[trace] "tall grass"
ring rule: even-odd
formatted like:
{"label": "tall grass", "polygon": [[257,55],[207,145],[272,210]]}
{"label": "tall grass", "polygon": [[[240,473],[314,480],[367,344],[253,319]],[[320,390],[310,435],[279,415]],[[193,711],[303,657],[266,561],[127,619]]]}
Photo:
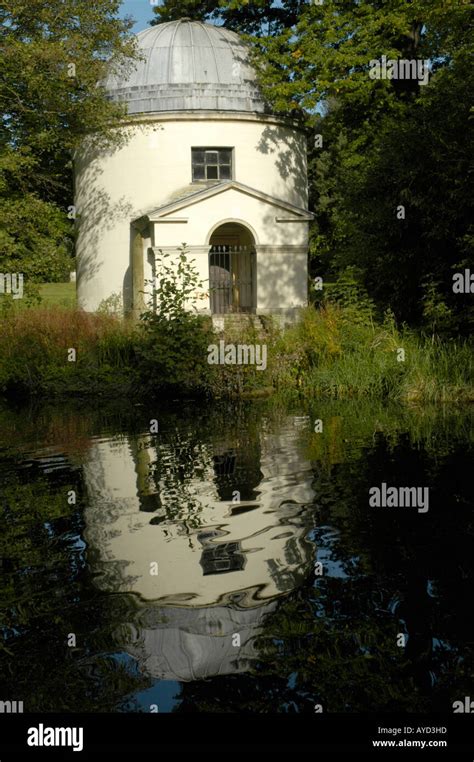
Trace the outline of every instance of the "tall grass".
{"label": "tall grass", "polygon": [[[4,316],[0,324],[0,390],[11,395],[44,393],[50,395],[69,393],[97,394],[104,390],[126,390],[131,383],[130,370],[133,365],[133,343],[130,325],[109,315],[92,314],[63,307],[39,307],[26,310],[11,311]],[[75,350],[75,361],[73,355],[70,350]]]}
{"label": "tall grass", "polygon": [[347,308],[329,303],[319,310],[309,307],[302,311],[301,321],[281,335],[272,348],[273,386],[285,397],[325,397],[335,399],[344,399],[368,397],[385,398],[409,402],[457,402],[474,400],[474,388],[472,376],[472,346],[466,341],[424,339],[408,329],[399,330],[389,315],[382,324],[376,324],[370,315],[353,305]]}
{"label": "tall grass", "polygon": [[[264,326],[249,321],[246,328],[231,328],[222,336],[196,328],[192,334],[184,324],[176,334],[171,325],[136,326],[107,314],[92,314],[73,309],[40,307],[6,312],[0,322],[0,392],[9,395],[106,395],[160,393],[171,385],[174,395],[205,390],[212,397],[257,397],[273,393],[285,404],[311,399],[385,399],[413,403],[474,401],[472,374],[472,346],[466,341],[424,339],[408,329],[399,330],[389,314],[382,323],[375,322],[367,306],[326,304],[319,308],[309,307],[302,310],[299,322],[284,331],[277,329],[270,319]],[[208,365],[207,345],[221,338],[230,343],[267,344],[267,369],[259,370],[253,365]],[[70,349],[75,349],[76,361],[70,361]]]}

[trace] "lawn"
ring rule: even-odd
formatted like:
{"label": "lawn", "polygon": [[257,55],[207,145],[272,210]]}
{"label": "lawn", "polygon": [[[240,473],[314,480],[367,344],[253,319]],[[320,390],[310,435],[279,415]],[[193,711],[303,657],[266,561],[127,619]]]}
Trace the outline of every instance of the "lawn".
{"label": "lawn", "polygon": [[73,282],[65,282],[63,283],[45,283],[40,285],[40,292],[43,302],[41,303],[45,306],[56,306],[58,305],[72,307],[76,305],[76,284]]}
{"label": "lawn", "polygon": [[[49,283],[35,284],[35,289],[39,289],[39,293],[42,299],[41,306],[46,307],[61,307],[74,308],[76,305],[76,283],[72,282],[55,282]],[[0,293],[0,307],[7,306],[22,310],[38,306],[37,302],[22,298],[12,300],[11,296],[5,296]],[[8,300],[8,304],[4,305],[4,300]]]}

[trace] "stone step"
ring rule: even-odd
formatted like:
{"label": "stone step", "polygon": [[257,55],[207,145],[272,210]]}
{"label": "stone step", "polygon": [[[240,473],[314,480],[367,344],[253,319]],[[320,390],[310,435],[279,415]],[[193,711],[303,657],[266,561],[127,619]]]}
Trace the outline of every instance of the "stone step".
{"label": "stone step", "polygon": [[225,314],[213,314],[212,319],[213,325],[215,330],[220,333],[231,334],[237,334],[241,331],[247,330],[252,328],[256,331],[257,335],[263,338],[266,334],[265,325],[260,316],[242,313],[229,313]]}

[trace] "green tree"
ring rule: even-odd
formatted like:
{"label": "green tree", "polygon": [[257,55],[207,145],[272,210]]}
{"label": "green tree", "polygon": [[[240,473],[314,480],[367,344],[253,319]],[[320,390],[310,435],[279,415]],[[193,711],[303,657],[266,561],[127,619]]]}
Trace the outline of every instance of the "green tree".
{"label": "green tree", "polygon": [[[399,320],[422,324],[427,294],[433,283],[456,331],[469,329],[473,311],[464,297],[452,293],[452,274],[467,267],[472,234],[472,208],[469,184],[471,97],[473,86],[471,30],[468,3],[456,0],[327,0],[320,5],[310,2],[283,2],[280,7],[262,0],[246,4],[222,0],[216,9],[205,2],[169,0],[155,10],[161,20],[186,15],[220,23],[242,32],[251,43],[263,93],[275,112],[299,118],[310,131],[309,148],[310,208],[316,213],[311,235],[312,273],[332,277],[349,267],[356,267],[363,284],[382,311],[389,306]],[[389,59],[430,60],[429,84],[422,84],[416,79],[371,79],[370,62],[384,55]],[[405,206],[405,220],[396,217],[399,206]],[[314,138],[322,134],[322,147]]]}
{"label": "green tree", "polygon": [[224,25],[228,28],[239,32],[258,35],[267,35],[280,33],[286,27],[297,23],[300,10],[305,3],[301,0],[283,0],[278,5],[272,0],[221,0],[183,0],[167,0],[153,9],[157,17],[151,23],[156,24],[186,17],[196,20],[201,20]]}
{"label": "green tree", "polygon": [[[316,220],[312,234],[313,270],[319,274],[334,275],[348,266],[357,267],[366,289],[383,310],[388,305],[398,318],[418,325],[423,319],[423,301],[427,283],[436,283],[441,299],[453,312],[457,330],[468,329],[472,316],[465,299],[452,293],[452,274],[468,265],[468,248],[472,238],[472,212],[469,189],[470,94],[474,86],[470,55],[471,47],[466,3],[435,0],[430,4],[404,0],[350,2],[326,0],[323,5],[306,5],[296,26],[274,37],[257,40],[258,64],[263,91],[278,112],[301,115],[316,135],[322,134],[323,145],[310,141],[310,193]],[[370,79],[369,70],[370,60],[379,60],[383,54],[392,59],[429,60],[431,69],[429,84],[421,85],[418,80]],[[403,205],[406,219],[399,219],[396,211]]]}
{"label": "green tree", "polygon": [[84,135],[93,133],[109,141],[113,139],[111,128],[123,112],[123,108],[106,100],[104,88],[96,83],[103,81],[110,66],[127,65],[134,54],[134,43],[127,34],[132,22],[118,19],[119,0],[20,0],[6,0],[0,8],[0,106],[2,115],[0,133],[0,271],[22,271],[28,281],[62,278],[68,269],[73,246],[73,214],[69,208],[73,205],[72,174],[72,154]]}

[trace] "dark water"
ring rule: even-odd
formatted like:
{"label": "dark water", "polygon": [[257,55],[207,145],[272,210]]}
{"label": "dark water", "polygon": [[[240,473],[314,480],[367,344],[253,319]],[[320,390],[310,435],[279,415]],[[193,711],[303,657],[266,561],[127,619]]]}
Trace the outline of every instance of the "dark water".
{"label": "dark water", "polygon": [[[177,402],[150,410],[147,405],[0,410],[0,700],[23,700],[25,711],[314,712],[317,704],[326,712],[407,711],[452,711],[452,703],[472,694],[474,655],[473,579],[474,545],[471,420],[468,410],[408,410],[370,404],[326,404],[290,413],[265,404],[206,406]],[[429,487],[429,510],[369,506],[369,488],[381,485]],[[158,419],[158,433],[150,433],[150,419]],[[313,431],[316,417],[323,421],[323,432]]]}

